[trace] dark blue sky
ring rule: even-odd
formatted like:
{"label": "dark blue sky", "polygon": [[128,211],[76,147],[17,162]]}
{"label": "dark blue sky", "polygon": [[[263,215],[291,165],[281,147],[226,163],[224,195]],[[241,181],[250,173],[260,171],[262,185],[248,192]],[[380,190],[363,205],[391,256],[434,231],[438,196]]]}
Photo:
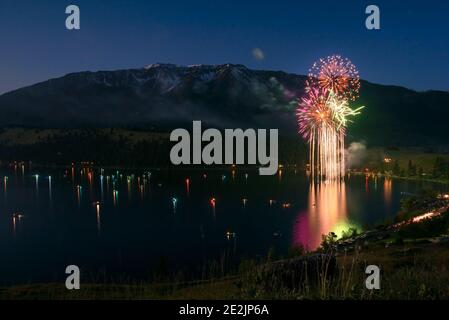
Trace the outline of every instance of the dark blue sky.
{"label": "dark blue sky", "polygon": [[[363,79],[378,83],[400,85],[419,90],[434,89],[449,90],[449,0],[404,1],[394,0],[298,1],[231,1],[218,1],[168,0],[164,1],[124,0],[53,0],[0,0],[0,93],[71,72],[134,68],[157,62],[184,64],[205,64],[240,63],[252,68],[277,70],[305,74],[312,63],[320,57],[335,53],[339,53],[351,59],[358,68]],[[76,3],[81,8],[81,31],[69,31],[65,29],[65,6]],[[365,28],[365,7],[370,4],[379,5],[381,12],[381,31],[370,31]],[[254,59],[252,48],[260,48],[266,57],[262,60]]]}

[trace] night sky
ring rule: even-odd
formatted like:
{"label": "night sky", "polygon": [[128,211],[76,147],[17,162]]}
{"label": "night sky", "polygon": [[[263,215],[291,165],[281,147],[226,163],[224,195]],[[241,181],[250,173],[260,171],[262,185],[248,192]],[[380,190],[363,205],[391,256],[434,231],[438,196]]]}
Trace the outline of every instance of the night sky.
{"label": "night sky", "polygon": [[[0,0],[0,89],[1,93],[72,72],[137,68],[156,62],[173,63],[182,65],[236,63],[243,64],[251,68],[283,71],[304,74],[316,59],[331,54],[338,53],[350,58],[360,71],[361,78],[378,83],[399,85],[419,90],[436,89],[449,91],[449,0],[405,1],[393,0],[355,1],[298,1],[213,1],[173,0],[169,1],[107,0],[53,0]],[[65,7],[75,3],[81,8],[81,31],[69,31],[65,29]],[[381,31],[365,29],[365,7],[370,4],[379,5],[381,12]]]}

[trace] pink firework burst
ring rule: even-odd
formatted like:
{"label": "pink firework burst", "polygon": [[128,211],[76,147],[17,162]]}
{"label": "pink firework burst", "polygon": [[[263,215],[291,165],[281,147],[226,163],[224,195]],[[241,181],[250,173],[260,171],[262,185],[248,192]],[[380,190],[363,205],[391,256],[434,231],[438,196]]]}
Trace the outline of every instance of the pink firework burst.
{"label": "pink firework burst", "polygon": [[299,128],[299,132],[303,137],[304,139],[309,140],[315,131],[316,130],[322,127],[329,127],[333,126],[333,119],[330,108],[328,107],[329,91],[318,88],[309,88],[305,96],[302,98],[297,110],[297,116]]}
{"label": "pink firework burst", "polygon": [[339,97],[339,98],[351,100],[355,101],[358,97],[360,86],[360,81],[358,72],[356,68],[349,59],[336,55],[331,55],[314,63],[312,67],[309,71],[307,86],[310,88],[317,87],[331,91]]}

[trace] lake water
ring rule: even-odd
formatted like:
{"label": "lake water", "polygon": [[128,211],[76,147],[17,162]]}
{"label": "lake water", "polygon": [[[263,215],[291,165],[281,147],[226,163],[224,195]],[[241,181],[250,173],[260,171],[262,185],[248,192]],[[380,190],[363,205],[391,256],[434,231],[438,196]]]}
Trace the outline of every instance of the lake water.
{"label": "lake water", "polygon": [[224,257],[263,257],[272,245],[279,254],[286,254],[288,248],[299,244],[312,250],[320,245],[321,235],[333,231],[340,233],[352,226],[360,229],[394,217],[398,210],[402,193],[413,193],[426,186],[448,190],[445,186],[428,183],[359,176],[351,176],[342,184],[323,184],[312,187],[303,172],[287,169],[275,176],[259,176],[257,170],[194,170],[158,171],[104,170],[82,167],[48,169],[17,165],[1,169],[0,216],[0,284],[59,281],[65,278],[65,267],[73,263],[81,268],[82,274],[97,275],[104,274],[115,279],[145,279],[163,260],[170,270],[194,269],[208,261]]}

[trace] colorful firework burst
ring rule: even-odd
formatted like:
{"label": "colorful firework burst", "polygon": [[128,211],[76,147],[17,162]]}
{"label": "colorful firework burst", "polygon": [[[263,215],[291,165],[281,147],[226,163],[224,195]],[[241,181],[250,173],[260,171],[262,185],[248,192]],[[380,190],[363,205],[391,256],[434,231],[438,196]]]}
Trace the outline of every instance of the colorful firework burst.
{"label": "colorful firework burst", "polygon": [[351,109],[347,100],[338,98],[333,92],[330,92],[327,102],[328,107],[332,116],[335,126],[336,124],[337,131],[343,131],[344,134],[348,123],[353,122],[349,117],[355,116],[359,114],[364,107],[364,106],[359,107],[355,109]]}
{"label": "colorful firework burst", "polygon": [[312,68],[309,71],[307,86],[311,88],[314,87],[319,87],[335,93],[340,98],[355,101],[358,97],[360,86],[360,81],[358,71],[349,59],[337,55],[333,55],[323,59],[323,58],[313,64]]}
{"label": "colorful firework burst", "polygon": [[347,125],[351,121],[348,117],[360,114],[360,110],[364,108],[363,106],[356,109],[351,109],[347,100],[345,99],[339,99],[332,91],[328,91],[320,88],[309,88],[306,96],[303,97],[297,111],[299,130],[300,134],[307,140],[309,140],[315,129],[325,126],[332,128],[339,132],[345,133]]}
{"label": "colorful firework burst", "polygon": [[299,132],[309,143],[310,166],[312,177],[318,176],[327,180],[334,180],[341,179],[345,173],[345,147],[344,140],[347,124],[351,121],[349,118],[358,114],[363,107],[351,110],[348,100],[357,98],[360,85],[357,71],[350,61],[339,56],[331,56],[326,59],[322,59],[312,67],[307,84],[305,96],[301,100],[297,112]]}
{"label": "colorful firework burst", "polygon": [[329,98],[329,92],[318,88],[308,88],[306,96],[303,97],[298,109],[297,114],[300,134],[302,135],[304,139],[309,140],[311,137],[315,129],[324,126],[333,126],[333,118],[328,104]]}

